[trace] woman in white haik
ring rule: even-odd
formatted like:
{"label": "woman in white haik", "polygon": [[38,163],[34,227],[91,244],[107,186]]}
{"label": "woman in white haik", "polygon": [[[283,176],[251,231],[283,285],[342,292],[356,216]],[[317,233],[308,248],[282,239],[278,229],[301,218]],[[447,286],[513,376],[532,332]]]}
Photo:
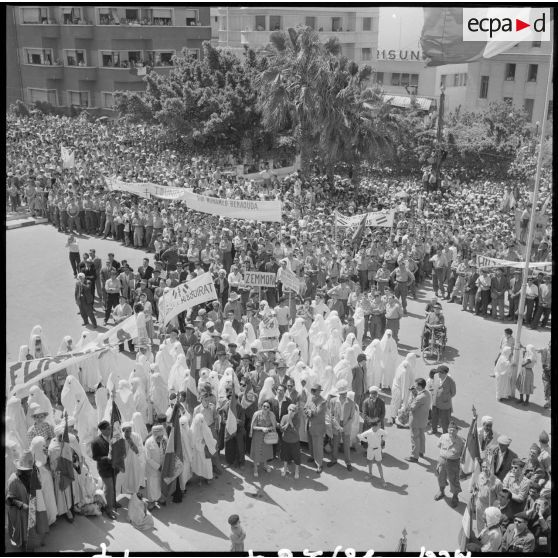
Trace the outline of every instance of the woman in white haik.
{"label": "woman in white haik", "polygon": [[380,342],[380,346],[382,353],[382,373],[380,387],[391,391],[391,387],[395,374],[398,357],[397,343],[393,338],[391,330],[387,329],[384,334]]}
{"label": "woman in white haik", "polygon": [[213,479],[212,465],[211,458],[205,456],[205,448],[207,447],[209,453],[213,455],[216,451],[217,443],[212,434],[210,429],[205,420],[204,416],[200,412],[193,417],[191,428],[192,440],[192,453],[191,458],[192,472],[207,481]]}
{"label": "woman in white haik", "polygon": [[381,384],[382,370],[382,352],[379,339],[374,339],[366,348],[364,352],[367,358],[366,384],[368,390],[371,386],[375,386]]}
{"label": "woman in white haik", "polygon": [[407,400],[410,388],[414,382],[415,376],[412,364],[408,360],[404,360],[397,368],[392,385],[390,412],[391,419],[394,423],[401,407]]}
{"label": "woman in white haik", "polygon": [[497,361],[494,369],[494,373],[496,380],[496,397],[499,402],[510,397],[511,393],[511,371],[513,364],[511,359],[512,351],[512,347],[504,347]]}
{"label": "woman in white haik", "polygon": [[307,365],[309,364],[309,350],[308,331],[305,325],[304,319],[298,316],[295,321],[289,332],[294,341],[297,345],[300,351],[300,357],[303,362]]}

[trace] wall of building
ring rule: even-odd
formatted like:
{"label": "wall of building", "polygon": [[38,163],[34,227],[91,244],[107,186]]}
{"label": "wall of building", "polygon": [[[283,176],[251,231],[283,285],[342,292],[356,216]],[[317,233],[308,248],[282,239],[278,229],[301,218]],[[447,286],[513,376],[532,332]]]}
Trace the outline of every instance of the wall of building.
{"label": "wall of building", "polygon": [[[102,11],[94,6],[79,6],[80,24],[65,24],[62,7],[49,6],[44,13],[50,23],[24,23],[32,12],[23,12],[21,7],[9,7],[8,20],[11,13],[17,22],[14,34],[14,49],[19,56],[19,64],[12,64],[7,67],[8,90],[13,92],[11,96],[32,102],[30,89],[55,90],[58,105],[70,105],[70,91],[88,92],[88,103],[90,107],[109,108],[111,99],[106,93],[121,90],[141,91],[146,87],[141,72],[131,63],[126,67],[104,67],[102,52],[118,52],[120,60],[127,59],[130,51],[146,65],[161,58],[161,52],[168,56],[185,48],[201,54],[203,41],[211,39],[209,7],[191,8],[184,6],[170,8],[142,6],[137,8],[139,16],[170,13],[172,25],[154,24],[167,19],[150,19],[148,25],[102,25],[100,18]],[[70,50],[78,50],[85,56],[82,65],[70,65],[68,58]],[[158,61],[153,71],[167,74],[172,68]],[[125,15],[132,7],[112,8],[114,16]],[[30,63],[28,53],[41,57],[40,63]],[[42,49],[47,49],[44,56],[39,55]],[[195,25],[185,25],[194,21]],[[18,84],[18,74],[22,78]],[[12,52],[11,58],[17,60]]]}

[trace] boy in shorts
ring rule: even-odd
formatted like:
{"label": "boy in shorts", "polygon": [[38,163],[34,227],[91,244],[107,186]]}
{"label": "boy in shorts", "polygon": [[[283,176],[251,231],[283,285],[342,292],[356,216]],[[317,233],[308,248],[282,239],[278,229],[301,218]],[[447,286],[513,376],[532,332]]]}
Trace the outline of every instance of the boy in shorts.
{"label": "boy in shorts", "polygon": [[380,428],[380,419],[376,417],[371,420],[371,428],[358,435],[359,440],[362,441],[367,442],[367,458],[369,474],[365,477],[368,481],[373,479],[372,468],[373,463],[376,462],[383,488],[388,485],[384,479],[382,465],[382,449],[385,444],[385,431]]}

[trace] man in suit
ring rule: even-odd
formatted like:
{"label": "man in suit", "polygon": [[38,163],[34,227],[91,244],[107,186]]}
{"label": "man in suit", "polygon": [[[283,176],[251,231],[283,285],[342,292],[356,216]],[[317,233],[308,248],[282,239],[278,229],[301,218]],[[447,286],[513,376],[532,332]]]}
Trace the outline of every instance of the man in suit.
{"label": "man in suit", "polygon": [[456,385],[454,380],[448,375],[449,369],[446,365],[442,365],[437,368],[438,379],[435,383],[432,399],[432,434],[437,434],[438,423],[440,423],[444,434],[448,433],[448,426],[450,422],[452,409],[452,399],[456,393]]}
{"label": "man in suit", "polygon": [[326,401],[321,395],[322,389],[320,384],[314,384],[311,388],[311,397],[307,402],[304,408],[304,412],[308,418],[309,448],[312,457],[308,458],[308,462],[315,461],[318,475],[322,472],[323,454],[323,441],[326,430],[326,425],[325,421],[326,415]]}
{"label": "man in suit", "polygon": [[92,458],[97,462],[98,473],[102,480],[104,488],[104,492],[107,504],[105,510],[109,518],[116,519],[114,509],[120,507],[116,500],[115,484],[116,478],[116,473],[112,466],[111,459],[109,456],[110,448],[111,424],[107,421],[103,421],[98,424],[99,434],[91,443]]}
{"label": "man in suit", "polygon": [[100,275],[101,286],[101,290],[98,295],[101,296],[103,301],[103,304],[106,305],[107,295],[105,288],[106,281],[111,278],[111,272],[113,268],[110,259],[107,259],[104,266],[101,269],[99,273]]}
{"label": "man in suit", "polygon": [[100,273],[102,266],[102,262],[100,258],[96,256],[96,252],[95,249],[90,249],[89,252],[90,256],[90,260],[92,261],[95,268],[96,273],[95,280],[95,284],[98,297],[100,301],[102,298],[102,290]]}
{"label": "man in suit", "polygon": [[495,476],[502,481],[503,481],[506,475],[511,471],[512,461],[518,457],[516,453],[509,449],[512,440],[507,435],[502,435],[497,438],[498,448],[493,449],[493,463]]}
{"label": "man in suit", "polygon": [[97,271],[95,267],[94,263],[89,257],[85,262],[82,270],[81,270],[84,274],[87,282],[90,282],[91,286],[91,290],[94,300],[95,296],[95,290],[97,275]]}
{"label": "man in suit", "polygon": [[357,366],[352,369],[352,390],[355,394],[354,398],[354,402],[358,405],[359,409],[362,409],[362,405],[366,389],[366,384],[365,380],[366,374],[366,355],[362,353],[357,356]]}
{"label": "man in suit", "polygon": [[139,273],[142,280],[144,279],[148,281],[152,278],[154,270],[149,264],[149,259],[144,257],[143,261],[143,265],[138,268],[138,273]]}
{"label": "man in suit", "polygon": [[217,297],[223,308],[227,304],[228,300],[229,292],[229,284],[226,276],[226,272],[223,268],[218,272],[218,276],[214,283]]}
{"label": "man in suit", "polygon": [[424,457],[425,447],[425,433],[428,421],[428,417],[431,406],[431,397],[430,392],[426,389],[426,381],[422,378],[416,378],[414,387],[410,388],[412,393],[412,400],[410,404],[410,415],[409,424],[411,432],[411,455],[407,460],[411,462],[418,462],[418,457]]}
{"label": "man in suit", "polygon": [[352,424],[356,411],[356,403],[347,397],[348,389],[348,383],[344,380],[340,380],[337,384],[335,390],[339,396],[330,401],[331,411],[333,435],[332,446],[332,459],[327,465],[328,468],[333,466],[337,463],[339,450],[339,444],[342,438],[345,463],[348,471],[352,471],[352,467],[350,457],[350,440]]}
{"label": "man in suit", "polygon": [[75,300],[83,320],[83,325],[88,325],[89,319],[95,329],[97,325],[93,307],[94,298],[92,294],[90,285],[86,284],[84,273],[79,272],[75,288]]}
{"label": "man in suit", "polygon": [[509,288],[509,284],[507,278],[504,276],[503,269],[498,268],[495,275],[491,280],[491,289],[492,311],[492,317],[497,319],[497,312],[499,312],[501,321],[505,321],[504,300],[505,293]]}

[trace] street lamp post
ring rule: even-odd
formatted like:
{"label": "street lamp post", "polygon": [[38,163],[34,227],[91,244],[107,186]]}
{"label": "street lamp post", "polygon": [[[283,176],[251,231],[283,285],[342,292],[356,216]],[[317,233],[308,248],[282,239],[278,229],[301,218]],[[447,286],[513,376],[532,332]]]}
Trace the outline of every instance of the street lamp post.
{"label": "street lamp post", "polygon": [[436,159],[435,163],[436,165],[435,172],[436,182],[435,182],[437,189],[440,185],[440,173],[441,167],[442,149],[443,123],[444,110],[445,96],[445,88],[442,84],[441,88],[440,99],[438,113],[437,132],[436,141]]}

